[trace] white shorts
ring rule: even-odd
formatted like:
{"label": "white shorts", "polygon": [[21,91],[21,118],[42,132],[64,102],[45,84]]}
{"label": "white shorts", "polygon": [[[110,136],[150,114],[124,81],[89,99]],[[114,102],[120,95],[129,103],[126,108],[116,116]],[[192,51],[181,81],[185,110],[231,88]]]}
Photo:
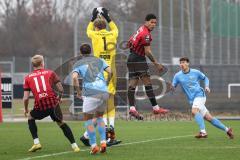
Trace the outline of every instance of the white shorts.
{"label": "white shorts", "polygon": [[100,94],[92,96],[83,96],[83,112],[86,113],[91,114],[95,114],[97,112],[104,112],[106,109],[107,105],[107,101],[109,97],[109,94],[105,93],[106,94]]}
{"label": "white shorts", "polygon": [[198,108],[199,109],[201,114],[203,115],[201,116],[205,116],[207,112],[208,114],[209,112],[205,105],[206,99],[206,97],[196,97],[193,102],[192,108]]}

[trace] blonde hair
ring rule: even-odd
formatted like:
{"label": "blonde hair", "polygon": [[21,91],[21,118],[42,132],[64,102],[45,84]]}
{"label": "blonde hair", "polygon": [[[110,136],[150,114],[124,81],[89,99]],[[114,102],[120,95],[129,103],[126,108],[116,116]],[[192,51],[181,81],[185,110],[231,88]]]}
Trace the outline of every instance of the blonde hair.
{"label": "blonde hair", "polygon": [[94,27],[98,28],[99,30],[106,29],[106,25],[107,25],[105,20],[104,19],[99,17],[100,18],[97,18],[94,22]]}
{"label": "blonde hair", "polygon": [[31,60],[33,67],[41,67],[39,66],[43,63],[44,59],[42,55],[34,55],[31,59]]}

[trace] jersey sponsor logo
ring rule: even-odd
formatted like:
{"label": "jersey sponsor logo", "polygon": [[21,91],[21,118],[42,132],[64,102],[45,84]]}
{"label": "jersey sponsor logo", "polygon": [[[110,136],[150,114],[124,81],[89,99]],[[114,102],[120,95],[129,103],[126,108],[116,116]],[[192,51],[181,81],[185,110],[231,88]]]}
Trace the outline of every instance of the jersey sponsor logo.
{"label": "jersey sponsor logo", "polygon": [[105,60],[110,60],[111,56],[112,55],[100,55],[100,59],[101,58]]}
{"label": "jersey sponsor logo", "polygon": [[39,97],[40,99],[48,96],[48,94],[46,93],[42,93],[38,95],[40,96]]}

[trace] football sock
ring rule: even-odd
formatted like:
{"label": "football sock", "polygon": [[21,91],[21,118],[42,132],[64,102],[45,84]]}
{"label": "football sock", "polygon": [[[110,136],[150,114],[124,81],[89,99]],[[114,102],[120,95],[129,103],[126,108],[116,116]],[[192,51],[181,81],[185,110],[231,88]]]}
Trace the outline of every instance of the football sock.
{"label": "football sock", "polygon": [[103,117],[103,122],[104,120],[105,125],[108,125],[108,122],[107,117]]}
{"label": "football sock", "polygon": [[102,118],[97,118],[98,130],[98,131],[100,135],[100,140],[101,142],[106,141],[106,131],[104,122]]}
{"label": "football sock", "polygon": [[128,97],[129,105],[131,106],[135,106],[135,90],[136,88],[130,86],[128,89]]}
{"label": "football sock", "polygon": [[38,138],[37,129],[36,123],[34,119],[30,119],[32,120],[28,120],[28,123],[29,129],[31,133],[33,139],[37,139]]}
{"label": "football sock", "polygon": [[228,128],[220,121],[216,118],[214,117],[211,121],[210,123],[214,126],[224,131],[228,131]]}
{"label": "football sock", "polygon": [[111,140],[115,140],[115,134],[114,127],[110,125],[110,131],[109,129],[110,133],[111,137],[110,135]]}
{"label": "football sock", "polygon": [[96,134],[95,129],[91,118],[89,121],[88,119],[85,123],[85,127],[86,127],[89,138],[89,141],[91,146],[95,146],[96,144]]}
{"label": "football sock", "polygon": [[205,130],[205,125],[203,117],[201,114],[202,113],[196,113],[194,117],[196,122],[198,125],[200,129],[201,130]]}
{"label": "football sock", "polygon": [[109,125],[113,127],[114,127],[115,119],[115,117],[109,117]]}
{"label": "football sock", "polygon": [[89,139],[89,137],[87,133],[87,131],[85,131],[83,136],[87,139]]}
{"label": "football sock", "polygon": [[75,143],[75,140],[71,130],[67,124],[65,122],[64,124],[59,127],[62,129],[62,130],[65,136],[66,138],[67,136],[67,138],[70,142],[71,144]]}
{"label": "football sock", "polygon": [[39,144],[40,143],[39,138],[35,138],[34,140],[34,144]]}
{"label": "football sock", "polygon": [[161,108],[157,105],[155,106],[153,106],[154,111],[155,110],[159,110]]}
{"label": "football sock", "polygon": [[130,110],[134,110],[135,111],[136,110],[135,106],[130,106]]}
{"label": "football sock", "polygon": [[75,143],[72,143],[71,146],[73,149],[79,146]]}
{"label": "football sock", "polygon": [[146,93],[152,105],[152,106],[156,106],[157,104],[157,103],[154,92],[153,91],[152,85],[146,85],[145,88]]}

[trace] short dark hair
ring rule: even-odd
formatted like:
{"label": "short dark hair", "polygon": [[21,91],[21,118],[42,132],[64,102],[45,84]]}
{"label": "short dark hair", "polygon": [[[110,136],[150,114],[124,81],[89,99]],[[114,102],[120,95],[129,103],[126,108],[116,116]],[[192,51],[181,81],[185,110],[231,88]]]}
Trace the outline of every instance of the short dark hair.
{"label": "short dark hair", "polygon": [[81,54],[90,54],[91,52],[91,46],[88,44],[85,43],[80,46],[80,50]]}
{"label": "short dark hair", "polygon": [[145,18],[145,21],[150,21],[152,19],[157,19],[157,18],[154,14],[150,13],[151,14],[147,14]]}
{"label": "short dark hair", "polygon": [[179,61],[182,62],[180,61],[185,61],[189,63],[190,62],[188,57],[181,57]]}

